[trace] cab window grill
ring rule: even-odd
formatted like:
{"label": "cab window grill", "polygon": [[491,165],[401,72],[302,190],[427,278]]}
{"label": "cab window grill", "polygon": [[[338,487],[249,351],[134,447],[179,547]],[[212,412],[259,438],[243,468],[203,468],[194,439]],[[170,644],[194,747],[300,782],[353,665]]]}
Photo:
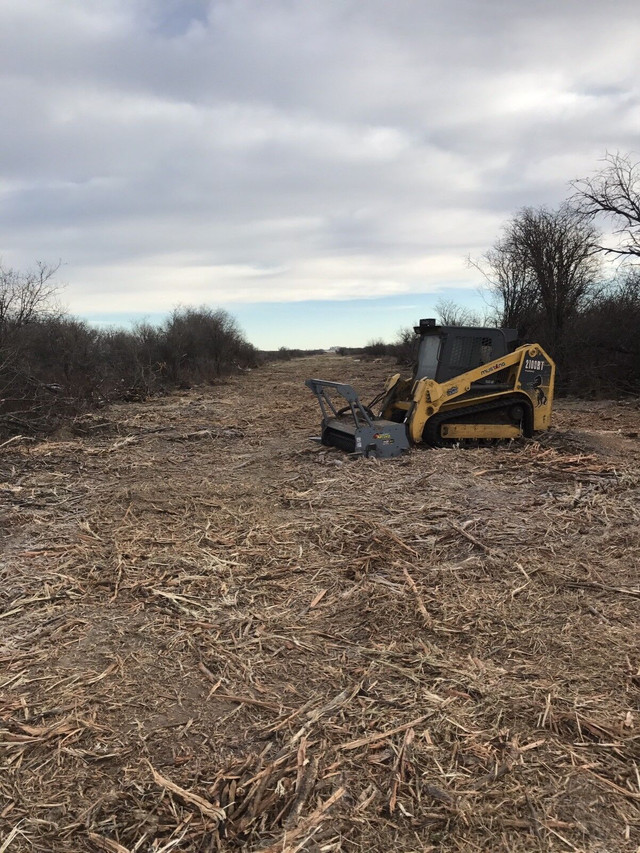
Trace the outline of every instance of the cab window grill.
{"label": "cab window grill", "polygon": [[451,354],[451,366],[457,368],[468,370],[490,361],[492,356],[492,339],[489,337],[478,336],[474,337],[464,336],[456,336],[453,342]]}

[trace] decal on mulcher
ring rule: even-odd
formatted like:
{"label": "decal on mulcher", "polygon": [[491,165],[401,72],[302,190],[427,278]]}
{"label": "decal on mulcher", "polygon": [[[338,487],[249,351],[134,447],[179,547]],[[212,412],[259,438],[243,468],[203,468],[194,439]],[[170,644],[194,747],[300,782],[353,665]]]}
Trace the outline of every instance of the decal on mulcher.
{"label": "decal on mulcher", "polygon": [[379,440],[385,445],[393,444],[394,442],[389,433],[375,433],[373,437],[374,439]]}

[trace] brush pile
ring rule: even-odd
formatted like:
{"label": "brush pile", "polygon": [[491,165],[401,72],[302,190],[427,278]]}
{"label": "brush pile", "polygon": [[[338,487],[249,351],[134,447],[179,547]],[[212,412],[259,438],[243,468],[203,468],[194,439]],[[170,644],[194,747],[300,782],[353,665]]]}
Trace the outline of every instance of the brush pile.
{"label": "brush pile", "polygon": [[351,458],[307,441],[319,428],[320,413],[303,380],[312,375],[351,382],[365,398],[374,396],[391,366],[323,356],[272,365],[215,386],[144,403],[120,404],[78,420],[68,432],[41,443],[17,437],[0,447],[0,489],[3,505],[0,599],[0,850],[4,853],[260,851],[271,853],[355,851],[630,851],[640,847],[640,451],[637,406],[558,403],[554,431],[538,440],[477,449],[415,449],[407,457],[383,462]]}

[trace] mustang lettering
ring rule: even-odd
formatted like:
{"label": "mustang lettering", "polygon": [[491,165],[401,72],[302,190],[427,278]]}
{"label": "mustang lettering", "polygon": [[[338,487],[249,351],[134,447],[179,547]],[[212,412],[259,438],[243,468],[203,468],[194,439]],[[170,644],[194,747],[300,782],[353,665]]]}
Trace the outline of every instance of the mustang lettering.
{"label": "mustang lettering", "polygon": [[490,366],[481,371],[481,375],[485,375],[494,371],[502,368],[506,366],[506,364],[504,361]]}

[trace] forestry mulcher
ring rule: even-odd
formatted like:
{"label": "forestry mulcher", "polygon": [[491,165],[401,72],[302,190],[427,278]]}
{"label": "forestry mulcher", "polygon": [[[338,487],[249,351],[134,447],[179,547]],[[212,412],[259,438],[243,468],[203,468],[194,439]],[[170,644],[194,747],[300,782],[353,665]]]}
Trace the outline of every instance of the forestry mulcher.
{"label": "forestry mulcher", "polygon": [[[351,385],[310,378],[305,383],[317,397],[323,412],[321,442],[359,455],[383,458],[398,456],[415,444],[423,443],[435,447],[489,440],[513,439],[550,428],[556,364],[538,344],[517,345],[517,330],[505,329],[438,326],[434,319],[423,319],[415,329],[419,339],[417,358],[412,377],[404,378],[398,373],[388,379],[382,392],[368,405],[363,405]],[[337,408],[336,395],[346,399],[347,406]]]}

